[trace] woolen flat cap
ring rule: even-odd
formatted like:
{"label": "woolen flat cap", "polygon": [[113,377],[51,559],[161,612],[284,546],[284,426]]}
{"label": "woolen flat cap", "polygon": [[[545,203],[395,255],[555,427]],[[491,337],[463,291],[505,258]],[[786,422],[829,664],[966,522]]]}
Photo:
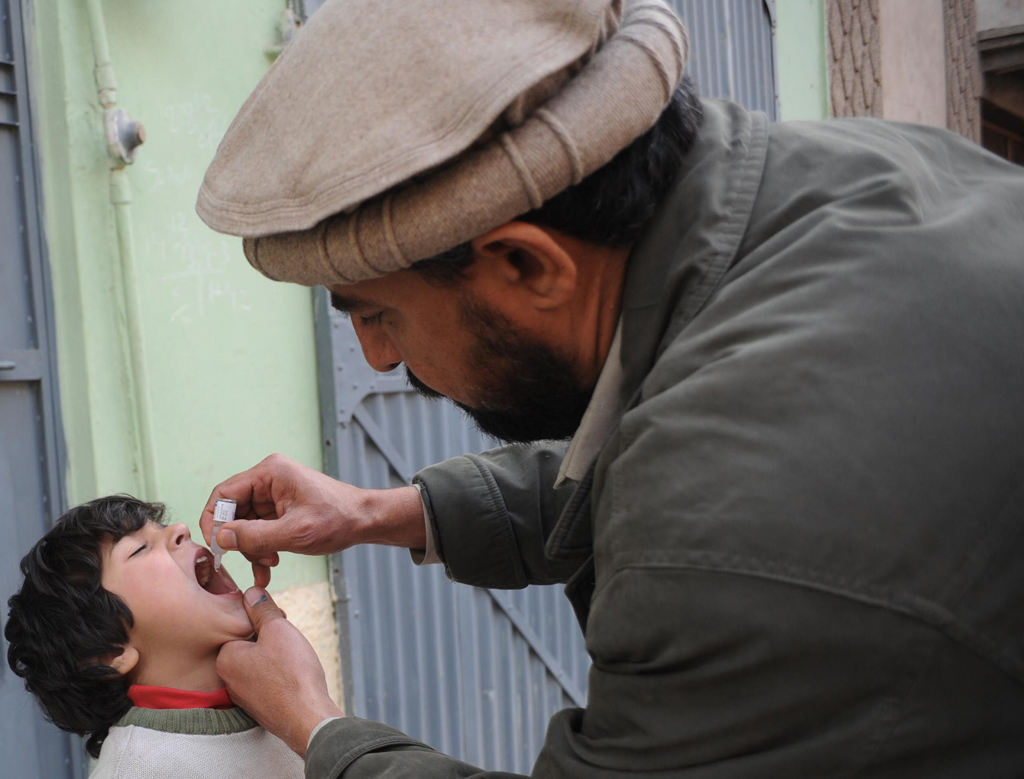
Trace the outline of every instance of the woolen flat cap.
{"label": "woolen flat cap", "polygon": [[213,230],[243,237],[248,261],[269,278],[312,286],[352,283],[400,270],[485,233],[533,209],[598,169],[655,124],[685,72],[689,44],[682,22],[662,0],[329,0],[296,36],[241,109],[221,143],[200,190],[196,211]]}

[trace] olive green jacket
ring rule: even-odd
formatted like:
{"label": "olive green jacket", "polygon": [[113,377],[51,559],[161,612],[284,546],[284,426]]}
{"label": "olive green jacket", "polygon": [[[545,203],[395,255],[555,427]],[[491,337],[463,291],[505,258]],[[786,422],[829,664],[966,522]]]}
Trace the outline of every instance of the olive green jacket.
{"label": "olive green jacket", "polygon": [[[623,356],[628,409],[590,472],[574,491],[552,490],[563,446],[503,450],[448,461],[419,474],[435,516],[437,539],[452,579],[490,588],[565,581],[593,659],[586,709],[565,709],[553,718],[532,776],[598,779],[632,775],[696,779],[1024,777],[1024,171],[943,130],[866,120],[777,124],[728,103],[709,101],[701,135],[672,193],[631,255],[623,308]],[[382,724],[352,718],[329,723],[312,739],[307,777],[498,777],[443,755]]]}

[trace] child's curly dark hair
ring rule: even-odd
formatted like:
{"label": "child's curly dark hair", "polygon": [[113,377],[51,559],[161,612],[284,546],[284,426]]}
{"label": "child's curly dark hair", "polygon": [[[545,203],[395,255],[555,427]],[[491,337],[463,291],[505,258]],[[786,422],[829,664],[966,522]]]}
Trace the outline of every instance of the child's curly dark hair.
{"label": "child's curly dark hair", "polygon": [[24,580],[21,590],[9,600],[10,613],[4,633],[9,644],[7,659],[12,671],[25,680],[26,689],[35,695],[47,717],[62,730],[89,737],[86,747],[90,755],[96,758],[111,726],[132,707],[127,695],[128,681],[102,659],[119,653],[128,640],[134,618],[124,601],[101,587],[104,544],[111,544],[144,527],[148,521],[162,523],[164,508],[162,504],[144,502],[123,494],[98,499],[66,512],[20,562]]}

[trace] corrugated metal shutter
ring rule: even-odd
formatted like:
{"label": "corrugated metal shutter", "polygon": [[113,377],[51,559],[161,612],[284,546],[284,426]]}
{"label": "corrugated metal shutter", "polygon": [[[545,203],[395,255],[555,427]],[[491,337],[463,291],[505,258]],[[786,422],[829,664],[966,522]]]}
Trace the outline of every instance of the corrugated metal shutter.
{"label": "corrugated metal shutter", "polygon": [[751,109],[765,112],[773,120],[777,118],[777,95],[775,75],[775,0],[667,0],[687,23],[691,46],[691,58],[688,70],[695,79],[703,95],[729,98]]}
{"label": "corrugated metal shutter", "polygon": [[[340,598],[339,615],[347,711],[394,725],[448,753],[489,767],[528,772],[543,742],[547,721],[559,708],[584,704],[589,659],[571,609],[558,587],[537,587],[515,592],[484,590],[451,584],[440,566],[416,568],[405,550],[360,546],[334,558],[334,583]],[[351,322],[331,310],[326,295],[318,289],[316,301],[320,355],[332,355],[321,386],[327,471],[345,481],[370,488],[403,485],[420,468],[455,455],[489,449],[496,443],[481,436],[453,406],[425,400],[411,391],[400,373],[378,375],[365,364]]]}
{"label": "corrugated metal shutter", "polygon": [[[559,587],[536,587],[510,592],[477,589],[449,583],[439,566],[415,568],[404,550],[362,546],[333,558],[333,579],[339,599],[337,611],[347,711],[393,725],[447,753],[491,769],[528,772],[540,750],[550,715],[565,706],[585,705],[589,660],[574,616]],[[406,484],[416,470],[449,457],[493,447],[452,405],[424,400],[410,390],[400,373],[378,374],[366,365],[350,322],[332,311],[325,291],[315,293],[326,472],[364,488]],[[678,0],[673,3],[690,25],[693,54],[691,69],[705,95],[730,97],[775,117],[773,34],[774,4],[755,0]],[[306,0],[308,9],[320,2]]]}
{"label": "corrugated metal shutter", "polygon": [[57,406],[55,395],[51,314],[37,209],[36,186],[20,8],[17,0],[0,0],[0,774],[9,779],[83,776],[81,745],[45,721],[21,680],[8,668],[2,628],[8,599],[21,584],[18,561],[48,528],[62,507]]}

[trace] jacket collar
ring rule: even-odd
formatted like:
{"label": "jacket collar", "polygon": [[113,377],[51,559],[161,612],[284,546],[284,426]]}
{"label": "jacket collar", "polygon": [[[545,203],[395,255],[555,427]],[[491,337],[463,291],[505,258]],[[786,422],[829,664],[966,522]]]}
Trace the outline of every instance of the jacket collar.
{"label": "jacket collar", "polygon": [[[768,122],[764,114],[750,113],[737,104],[721,101],[704,101],[704,120],[693,149],[686,156],[679,178],[630,254],[623,297],[621,358],[623,371],[619,405],[624,411],[638,403],[643,381],[667,345],[699,312],[719,286],[726,271],[732,265],[748,225],[763,172],[767,148]],[[594,480],[595,462],[581,482],[547,541],[546,552],[550,559],[574,559],[592,546],[590,495]]]}
{"label": "jacket collar", "polygon": [[628,266],[623,301],[623,366],[625,378],[621,392],[629,405],[658,357],[680,330],[693,319],[715,291],[734,260],[748,225],[763,172],[767,148],[768,122],[764,114],[748,112],[737,104],[713,100],[703,102],[704,120],[695,145],[688,154],[676,184],[633,249]]}

